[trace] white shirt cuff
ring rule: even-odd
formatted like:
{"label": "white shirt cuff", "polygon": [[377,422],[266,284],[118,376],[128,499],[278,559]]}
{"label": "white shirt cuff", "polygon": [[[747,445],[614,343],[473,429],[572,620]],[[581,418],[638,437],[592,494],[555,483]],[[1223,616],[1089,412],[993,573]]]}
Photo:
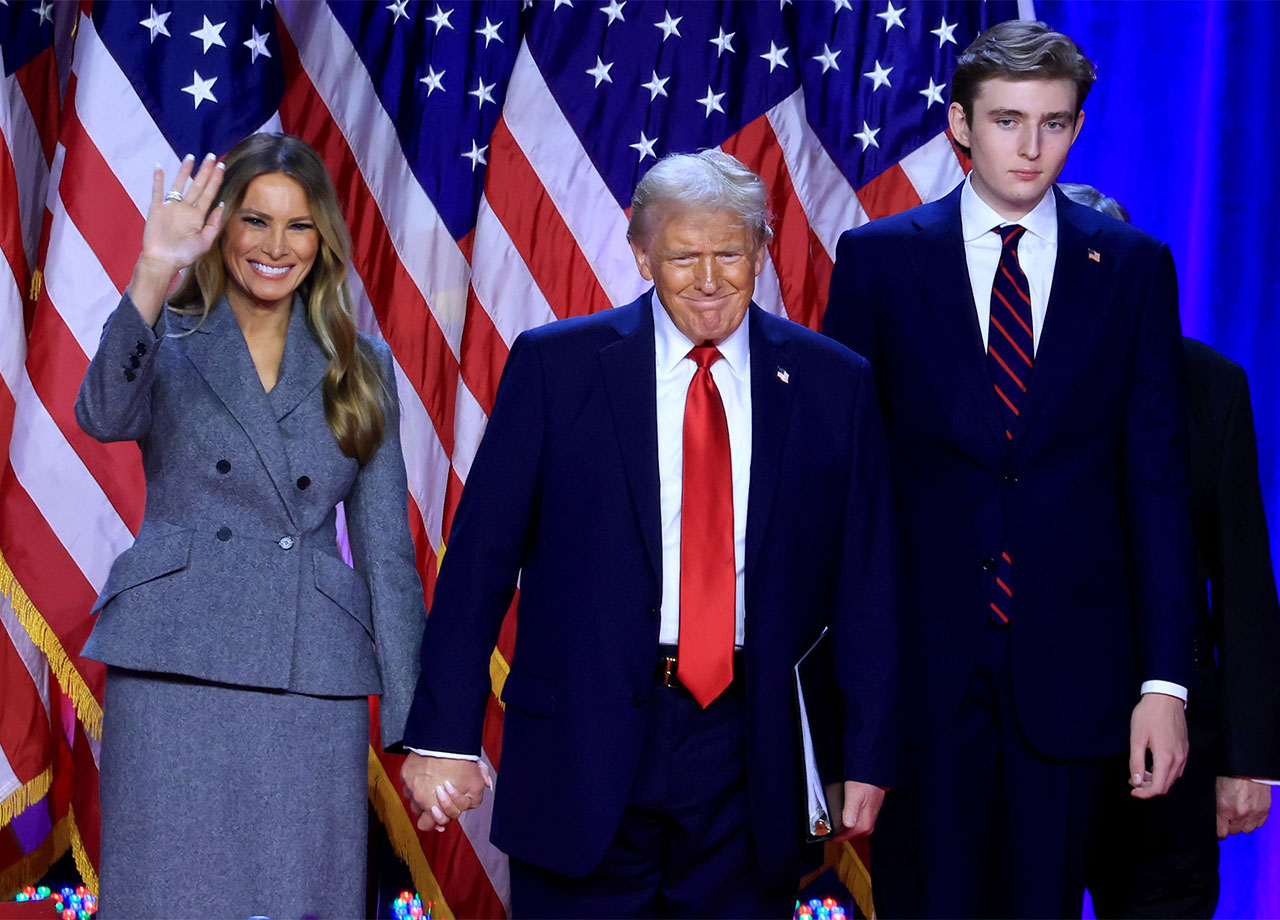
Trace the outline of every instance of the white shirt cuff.
{"label": "white shirt cuff", "polygon": [[1280,786],[1280,780],[1251,778],[1251,781],[1260,784],[1270,786]]}
{"label": "white shirt cuff", "polygon": [[1186,706],[1188,699],[1188,691],[1186,687],[1172,682],[1160,680],[1149,680],[1142,683],[1140,691],[1143,695],[1150,693],[1159,693],[1179,698]]}
{"label": "white shirt cuff", "polygon": [[406,749],[422,756],[428,756],[448,759],[478,762],[480,759],[478,755],[463,754],[451,752],[445,752],[421,749],[406,746]]}

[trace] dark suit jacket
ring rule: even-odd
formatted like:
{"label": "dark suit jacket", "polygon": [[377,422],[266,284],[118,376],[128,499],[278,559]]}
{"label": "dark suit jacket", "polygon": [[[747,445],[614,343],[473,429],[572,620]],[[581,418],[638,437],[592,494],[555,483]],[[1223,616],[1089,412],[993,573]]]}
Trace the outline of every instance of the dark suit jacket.
{"label": "dark suit jacket", "polygon": [[[343,454],[325,420],[321,382],[329,362],[309,329],[302,302],[295,298],[277,385],[265,393],[236,320],[224,299],[213,307],[206,321],[165,311],[153,332],[126,296],[108,319],[77,399],[76,416],[84,431],[101,441],[138,440],[147,481],[146,511],[135,542],[117,558],[93,610],[99,616],[83,654],[113,666],[188,676],[221,683],[328,695],[380,694],[383,743],[398,742],[416,677],[424,603],[408,526],[406,477],[399,441],[399,412],[394,397],[387,402],[386,438],[365,465]],[[343,501],[355,570],[343,561],[335,540],[335,506]],[[361,345],[377,361],[392,397],[396,386],[388,347],[362,338]]]}
{"label": "dark suit jacket", "polygon": [[[489,658],[519,574],[520,590],[516,646],[502,697],[506,705],[501,768],[492,827],[493,842],[512,856],[570,875],[585,875],[600,861],[618,826],[636,771],[658,651],[661,567],[653,316],[648,293],[628,306],[527,331],[513,345],[493,411],[457,512],[424,638],[423,668],[406,733],[406,745],[431,750],[477,752],[490,685]],[[772,875],[793,871],[802,861],[802,785],[792,665],[827,625],[833,633],[843,711],[845,777],[885,785],[892,781],[897,644],[893,611],[888,481],[878,409],[867,363],[820,335],[751,307],[749,321],[753,434],[745,565],[745,678],[752,827],[762,868]]]}
{"label": "dark suit jacket", "polygon": [[1128,716],[1144,679],[1161,679],[1189,685],[1192,679],[1191,539],[1189,531],[1175,277],[1168,248],[1134,228],[1058,197],[1059,241],[1051,294],[1031,382],[1012,443],[1007,440],[987,367],[967,271],[957,189],[946,198],[847,232],[840,240],[824,331],[871,360],[889,441],[903,551],[904,647],[917,651],[906,681],[923,742],[954,717],[973,669],[992,594],[994,559],[1007,548],[1014,562],[1013,685],[1021,726],[1031,744],[1048,757],[1090,757],[1121,750],[1127,746]]}
{"label": "dark suit jacket", "polygon": [[1214,746],[1217,774],[1280,779],[1280,617],[1257,467],[1256,442],[1247,381],[1243,368],[1198,341],[1184,339],[1187,373],[1190,462],[1199,613],[1196,635],[1196,661],[1200,679],[1195,704],[1187,710],[1194,743]]}

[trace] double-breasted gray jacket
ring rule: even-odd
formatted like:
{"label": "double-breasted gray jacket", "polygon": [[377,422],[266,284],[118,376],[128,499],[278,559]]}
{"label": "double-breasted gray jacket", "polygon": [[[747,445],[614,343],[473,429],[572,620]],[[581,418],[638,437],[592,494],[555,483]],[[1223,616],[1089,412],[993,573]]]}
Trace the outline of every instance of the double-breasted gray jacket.
{"label": "double-breasted gray jacket", "polygon": [[[391,354],[386,345],[361,336],[360,347],[376,359],[388,392],[385,440],[364,466],[342,453],[325,419],[321,384],[328,362],[310,330],[302,302],[295,297],[277,385],[265,392],[237,322],[224,298],[203,322],[166,310],[153,331],[126,294],[108,321],[77,398],[76,417],[86,433],[101,441],[138,440],[147,482],[145,513],[135,543],[115,560],[94,610],[98,617],[83,654],[112,666],[190,676],[222,683],[323,695],[381,694],[382,743],[399,742],[417,677],[425,604],[407,518],[407,492]],[[335,537],[336,505],[343,502],[354,570],[343,561]]]}

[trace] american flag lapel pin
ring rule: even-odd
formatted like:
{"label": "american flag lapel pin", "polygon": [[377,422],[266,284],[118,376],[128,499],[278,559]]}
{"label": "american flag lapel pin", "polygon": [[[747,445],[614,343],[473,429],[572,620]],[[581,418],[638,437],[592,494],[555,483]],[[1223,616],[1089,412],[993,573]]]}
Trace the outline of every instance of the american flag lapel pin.
{"label": "american flag lapel pin", "polygon": [[1087,250],[1087,257],[1092,261],[1100,264],[1101,260],[1100,252],[1091,248]]}
{"label": "american flag lapel pin", "polygon": [[789,384],[790,376],[788,371],[781,367],[777,367],[776,374],[777,378],[784,384]]}

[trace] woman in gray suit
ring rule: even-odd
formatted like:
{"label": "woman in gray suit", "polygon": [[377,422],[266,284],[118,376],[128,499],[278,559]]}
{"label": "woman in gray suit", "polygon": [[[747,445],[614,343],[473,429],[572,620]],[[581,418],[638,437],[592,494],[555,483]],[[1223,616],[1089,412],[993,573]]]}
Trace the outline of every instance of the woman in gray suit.
{"label": "woman in gray suit", "polygon": [[[98,617],[84,654],[108,665],[101,760],[103,916],[270,916],[274,918],[365,916],[368,694],[380,694],[382,744],[398,744],[415,683],[424,604],[407,517],[407,493],[391,354],[386,346],[356,333],[346,275],[350,245],[331,180],[315,151],[294,137],[256,134],[234,148],[223,163],[186,159],[168,190],[158,169],[140,255],[125,295],[109,318],[75,404],[80,426],[101,441],[137,440],[148,481],[145,514],[135,544],[118,557],[94,609]],[[338,506],[343,508],[354,569],[345,563],[335,538]],[[190,269],[166,307],[165,292],[181,269]]]}

